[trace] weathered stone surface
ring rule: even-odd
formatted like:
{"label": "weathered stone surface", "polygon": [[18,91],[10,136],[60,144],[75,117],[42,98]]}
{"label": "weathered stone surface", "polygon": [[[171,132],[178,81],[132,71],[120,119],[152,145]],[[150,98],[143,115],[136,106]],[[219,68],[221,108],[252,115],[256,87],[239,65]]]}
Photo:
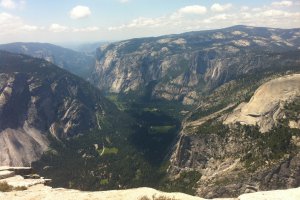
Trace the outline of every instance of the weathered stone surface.
{"label": "weathered stone surface", "polygon": [[0,51],[0,155],[0,166],[29,166],[31,162],[36,160],[41,157],[42,153],[48,149],[49,142],[47,138],[47,134],[52,134],[55,138],[60,139],[74,136],[85,133],[93,129],[100,129],[100,123],[96,116],[104,118],[108,110],[113,111],[117,109],[103,97],[98,90],[79,78],[65,71],[46,61],[22,55],[8,53]]}
{"label": "weathered stone surface", "polygon": [[[179,200],[205,200],[205,199],[181,193],[168,193],[160,191],[150,188],[138,188],[123,190],[102,191],[86,192],[75,190],[59,188],[52,188],[48,186],[45,186],[45,184],[48,180],[43,178],[33,179],[25,179],[21,176],[17,175],[12,175],[11,177],[0,180],[0,182],[5,182],[9,185],[15,187],[26,187],[27,189],[22,191],[0,192],[0,198],[8,200],[29,200],[52,199],[62,199],[71,200],[76,199],[81,200],[86,199],[90,199],[121,200],[140,200],[142,197],[152,199],[152,198],[165,197],[174,199]],[[274,200],[272,199],[281,200],[298,200],[300,197],[300,188],[291,189],[287,190],[278,190],[270,191],[256,192],[256,188],[252,186],[248,186],[248,191],[255,192],[250,194],[244,194],[236,198],[218,198],[218,200]],[[6,170],[24,170],[30,173],[30,168],[14,167],[1,167],[0,172]],[[217,192],[221,192],[222,188],[221,190]]]}
{"label": "weathered stone surface", "polygon": [[[195,32],[176,35],[169,35],[156,38],[144,38],[128,40],[114,43],[102,47],[97,50],[97,59],[95,69],[90,79],[92,83],[107,92],[120,93],[126,93],[133,90],[139,94],[143,93],[147,89],[151,94],[151,98],[163,99],[180,101],[185,104],[197,104],[201,92],[217,87],[241,75],[258,73],[266,69],[272,69],[279,65],[288,63],[299,62],[299,56],[289,59],[283,55],[269,53],[272,52],[281,52],[287,50],[296,50],[300,45],[296,39],[290,40],[290,37],[296,38],[300,36],[295,34],[299,29],[291,30],[283,30],[269,29],[241,26],[236,26],[225,29],[206,32]],[[270,35],[277,36],[276,41],[280,46],[276,45]],[[258,49],[267,51],[268,52],[256,51]],[[287,45],[288,41],[293,44]]]}
{"label": "weathered stone surface", "polygon": [[[243,103],[237,106],[234,111],[230,111],[237,105],[232,104],[209,115],[192,120],[189,118],[184,120],[181,133],[176,145],[174,146],[171,158],[171,165],[169,169],[170,177],[175,177],[182,172],[191,171],[196,171],[201,173],[201,177],[195,186],[197,190],[197,195],[205,198],[228,197],[232,197],[237,196],[243,193],[277,189],[294,188],[300,186],[300,158],[299,149],[300,145],[299,138],[300,130],[295,129],[294,125],[292,130],[289,122],[292,120],[299,120],[299,110],[300,80],[300,74],[293,74],[274,79],[267,82],[257,89],[249,103]],[[245,123],[250,116],[255,119],[257,123]],[[265,133],[261,133],[258,128],[252,125],[257,125],[266,129]],[[281,125],[278,129],[274,129],[270,132],[266,132],[275,126],[277,122]],[[227,124],[226,120],[234,118],[233,122]],[[286,105],[293,105],[291,108]],[[278,107],[279,103],[283,106]],[[222,123],[225,119],[225,125]],[[265,121],[262,124],[260,120]]]}
{"label": "weathered stone surface", "polygon": [[[122,190],[105,191],[91,192],[85,192],[74,190],[59,188],[55,189],[41,184],[33,184],[32,186],[28,185],[29,189],[22,191],[18,191],[6,192],[4,193],[0,192],[0,198],[8,200],[29,200],[52,199],[61,199],[68,200],[79,199],[77,200],[90,199],[121,200],[140,200],[146,197],[150,199],[155,198],[161,197],[165,197],[178,200],[205,200],[205,199],[188,195],[181,193],[169,193],[163,192],[150,188],[141,188]],[[281,190],[259,192],[248,194],[244,194],[236,198],[220,198],[215,200],[282,200],[298,200],[300,197],[300,187],[295,189]]]}
{"label": "weathered stone surface", "polygon": [[0,181],[2,179],[6,179],[6,178],[14,176],[15,174],[13,171],[3,170],[4,171],[0,171]]}
{"label": "weathered stone surface", "polygon": [[[225,124],[238,123],[255,126],[259,126],[261,132],[267,132],[277,124],[278,120],[284,117],[283,111],[286,104],[293,102],[295,98],[300,98],[300,74],[294,74],[292,75],[286,76],[267,82],[257,89],[255,93],[249,102],[240,106],[231,114],[227,118],[224,122]],[[299,127],[292,122],[290,126],[294,125],[294,128]]]}

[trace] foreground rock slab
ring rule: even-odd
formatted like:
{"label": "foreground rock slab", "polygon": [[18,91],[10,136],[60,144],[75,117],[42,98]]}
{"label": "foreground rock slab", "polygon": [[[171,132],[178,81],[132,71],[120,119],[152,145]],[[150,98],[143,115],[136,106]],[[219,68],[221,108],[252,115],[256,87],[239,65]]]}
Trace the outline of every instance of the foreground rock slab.
{"label": "foreground rock slab", "polygon": [[279,190],[269,191],[252,193],[248,194],[244,194],[239,197],[238,200],[300,200],[300,188],[294,188],[296,189]]}
{"label": "foreground rock slab", "polygon": [[[4,193],[0,193],[0,199],[11,200],[49,200],[53,199],[74,200],[74,199],[79,200],[139,200],[143,197],[147,197],[152,200],[152,197],[158,197],[162,196],[179,200],[204,200],[203,198],[197,197],[192,196],[181,193],[167,193],[163,192],[150,188],[140,188],[124,190],[101,191],[95,192],[82,192],[82,191],[59,188],[56,189],[40,184],[31,187],[27,190],[23,191],[15,191]],[[262,192],[253,193],[249,194],[244,194],[237,198],[229,198],[217,199],[220,200],[300,200],[300,188],[295,189],[281,190]]]}
{"label": "foreground rock slab", "polygon": [[[49,180],[42,177],[35,179],[27,179],[17,174],[21,171],[23,175],[29,175],[32,170],[31,168],[22,168],[0,167],[0,172],[5,176],[9,177],[0,179],[0,182],[6,182],[9,186],[18,187],[22,186],[27,188],[27,190],[6,192],[0,192],[0,200],[51,200],[55,199],[59,200],[63,199],[64,200],[119,200],[154,200],[160,197],[165,197],[171,200],[205,200],[205,199],[181,193],[168,193],[145,187],[123,190],[99,191],[87,192],[76,190],[60,188],[53,188],[45,185]],[[237,198],[223,198],[217,200],[300,200],[300,187],[294,189],[260,192],[248,194],[244,194]]]}
{"label": "foreground rock slab", "polygon": [[17,191],[5,193],[0,193],[0,199],[11,200],[46,200],[55,199],[72,200],[76,199],[77,200],[86,200],[84,199],[95,200],[138,200],[145,196],[146,196],[152,200],[152,196],[158,197],[162,196],[184,200],[202,200],[201,198],[188,195],[180,193],[165,193],[149,188],[142,188],[123,190],[102,191],[96,192],[84,192],[76,190],[63,189],[61,188],[55,189],[42,185],[35,185],[24,191]]}

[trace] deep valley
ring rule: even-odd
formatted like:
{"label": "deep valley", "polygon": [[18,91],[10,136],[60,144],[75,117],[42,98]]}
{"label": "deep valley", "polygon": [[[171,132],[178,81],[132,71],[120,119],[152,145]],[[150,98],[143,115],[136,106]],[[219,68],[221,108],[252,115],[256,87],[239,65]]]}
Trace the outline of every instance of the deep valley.
{"label": "deep valley", "polygon": [[93,56],[48,44],[36,43],[16,43],[0,45],[0,157],[0,165],[17,166],[31,166],[36,173],[52,180],[49,186],[88,191],[95,191],[149,187],[168,192],[181,192],[206,198],[236,197],[244,193],[300,187],[300,29],[279,29],[245,26],[234,26],[228,28],[206,31],[192,32],[156,37],[132,39],[103,45],[96,49]]}

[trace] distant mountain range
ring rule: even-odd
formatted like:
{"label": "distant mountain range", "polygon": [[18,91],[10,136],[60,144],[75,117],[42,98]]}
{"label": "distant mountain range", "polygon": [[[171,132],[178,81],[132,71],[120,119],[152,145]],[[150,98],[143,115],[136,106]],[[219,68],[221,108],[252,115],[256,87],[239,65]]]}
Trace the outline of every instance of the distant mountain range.
{"label": "distant mountain range", "polygon": [[[98,48],[97,53],[97,60],[94,72],[91,79],[93,84],[105,91],[116,93],[129,93],[130,91],[144,95],[145,93],[150,94],[148,98],[157,99],[163,99],[180,101],[185,104],[197,104],[202,93],[215,88],[240,76],[247,74],[257,74],[264,70],[272,70],[277,66],[287,62],[299,62],[300,29],[283,29],[261,28],[245,26],[235,26],[233,27],[216,30],[192,32],[175,35],[169,35],[158,37],[133,39],[114,43]],[[281,54],[283,52],[290,52],[295,51],[293,59]]]}
{"label": "distant mountain range", "polygon": [[84,53],[75,51],[65,48],[51,44],[45,43],[23,43],[19,42],[15,43],[4,44],[0,45],[0,50],[8,51],[14,53],[23,54],[31,56],[37,58],[41,58],[46,60],[62,68],[71,72],[72,73],[82,77],[88,77],[95,64],[95,60],[93,55],[88,55]]}

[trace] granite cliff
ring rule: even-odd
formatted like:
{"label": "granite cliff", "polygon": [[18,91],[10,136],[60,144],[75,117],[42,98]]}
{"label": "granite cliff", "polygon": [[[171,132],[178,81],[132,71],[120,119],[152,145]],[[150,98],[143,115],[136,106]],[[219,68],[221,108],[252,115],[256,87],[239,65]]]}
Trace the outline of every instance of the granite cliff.
{"label": "granite cliff", "polygon": [[[103,46],[97,49],[97,59],[95,69],[90,79],[92,83],[105,91],[115,93],[126,93],[133,92],[139,95],[150,94],[148,98],[157,99],[163,99],[180,101],[185,104],[197,104],[199,99],[205,91],[209,91],[240,76],[247,74],[255,74],[267,69],[271,71],[274,65],[281,66],[289,62],[299,62],[299,57],[291,59],[279,54],[283,52],[299,50],[300,40],[300,29],[294,29],[287,30],[281,29],[261,28],[245,26],[237,26],[218,30],[185,33],[177,35],[170,35],[153,38],[147,38],[133,39],[114,43]],[[285,65],[287,71],[289,66]]]}
{"label": "granite cliff", "polygon": [[47,135],[51,135],[59,140],[65,138],[72,137],[80,134],[84,134],[93,129],[101,129],[102,124],[102,120],[106,119],[108,112],[113,113],[118,112],[114,105],[101,96],[100,92],[83,80],[67,72],[44,60],[32,58],[27,56],[0,51],[0,150],[1,154],[0,159],[0,165],[23,166],[28,166],[33,161],[39,159],[44,151],[48,148],[49,142]]}
{"label": "granite cliff", "polygon": [[[299,91],[300,81],[299,74],[292,74],[269,80],[258,88],[248,103],[235,104],[231,104],[209,115],[204,116],[190,115],[183,123],[183,128],[177,143],[174,148],[173,154],[171,160],[170,174],[174,175],[189,171],[201,173],[201,177],[194,186],[197,190],[197,194],[208,198],[226,196],[235,196],[246,192],[250,192],[283,188],[290,188],[299,187],[300,183],[300,156],[299,152],[300,142],[300,131],[298,126],[300,109],[300,96]],[[237,92],[230,95],[237,96]],[[196,110],[194,113],[200,112]]]}

